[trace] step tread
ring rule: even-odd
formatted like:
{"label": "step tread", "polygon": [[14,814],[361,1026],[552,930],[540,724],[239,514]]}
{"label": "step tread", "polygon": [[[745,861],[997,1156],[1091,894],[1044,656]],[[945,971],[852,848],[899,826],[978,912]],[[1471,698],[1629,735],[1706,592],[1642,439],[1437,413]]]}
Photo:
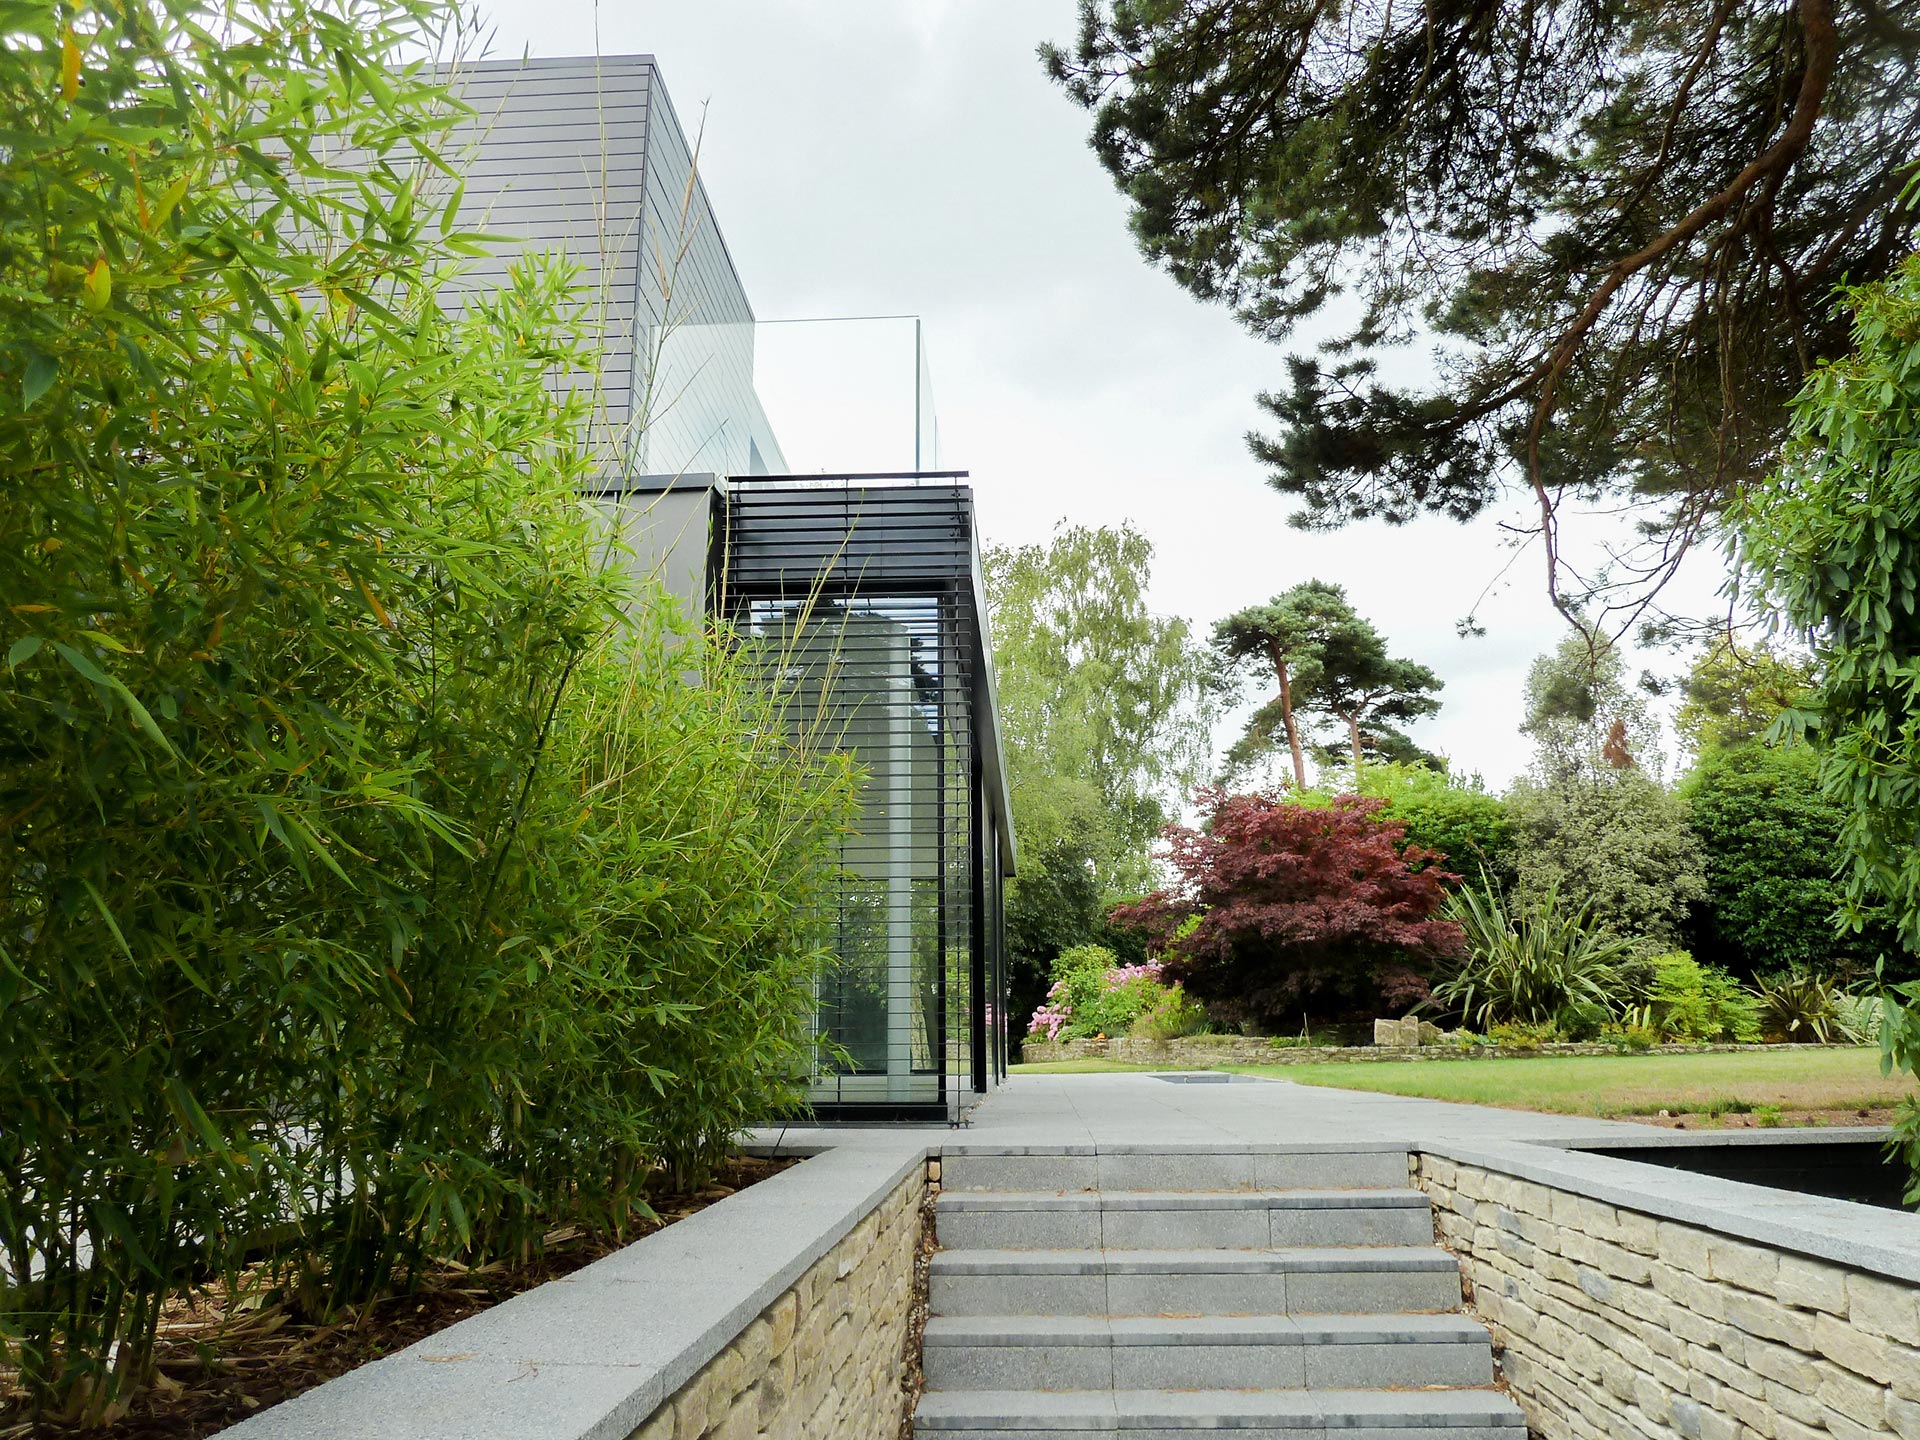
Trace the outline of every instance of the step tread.
{"label": "step tread", "polygon": [[1411,1189],[1348,1187],[1322,1189],[1178,1190],[942,1191],[935,1202],[940,1212],[1103,1211],[1161,1210],[1426,1208],[1430,1202],[1423,1192]]}
{"label": "step tread", "polygon": [[1454,1271],[1459,1264],[1452,1255],[1434,1246],[1350,1246],[1346,1247],[1293,1247],[1260,1249],[1050,1250],[941,1250],[932,1257],[932,1273],[939,1274],[1247,1273],[1334,1272],[1361,1273]]}
{"label": "step tread", "polygon": [[1252,1154],[1259,1156],[1408,1154],[1411,1147],[1402,1140],[1312,1140],[1269,1142],[1233,1140],[1021,1143],[961,1137],[947,1142],[942,1148],[944,1156],[955,1158],[998,1158],[1010,1156],[1142,1156],[1184,1158],[1199,1156]]}
{"label": "step tread", "polygon": [[1241,1344],[1326,1345],[1367,1344],[1490,1344],[1487,1330],[1471,1318],[1455,1314],[1364,1314],[1356,1315],[1267,1315],[1168,1317],[1042,1316],[932,1316],[926,1322],[924,1338],[926,1346],[1096,1346]]}
{"label": "step tread", "polygon": [[1287,1427],[1378,1428],[1509,1426],[1524,1434],[1524,1421],[1518,1406],[1504,1393],[1490,1387],[1402,1390],[929,1391],[923,1395],[915,1412],[916,1427],[928,1430],[1004,1429],[1250,1428],[1264,1423]]}

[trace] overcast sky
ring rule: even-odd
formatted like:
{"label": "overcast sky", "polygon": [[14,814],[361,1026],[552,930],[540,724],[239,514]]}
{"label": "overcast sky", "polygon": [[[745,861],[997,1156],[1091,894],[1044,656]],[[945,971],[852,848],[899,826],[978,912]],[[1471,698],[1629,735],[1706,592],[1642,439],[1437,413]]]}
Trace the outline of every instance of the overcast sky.
{"label": "overcast sky", "polygon": [[[1086,144],[1087,117],[1044,77],[1034,47],[1073,36],[1073,0],[642,0],[596,7],[587,0],[482,0],[496,55],[652,52],[688,133],[704,126],[702,170],[724,236],[761,319],[906,313],[923,317],[944,465],[971,470],[987,542],[1041,541],[1061,519],[1092,525],[1130,521],[1155,543],[1154,605],[1207,630],[1216,618],[1312,577],[1339,583],[1400,653],[1428,664],[1446,681],[1443,712],[1415,728],[1416,738],[1498,787],[1526,765],[1530,748],[1515,728],[1527,664],[1565,632],[1546,602],[1537,545],[1514,559],[1497,521],[1526,521],[1522,506],[1467,527],[1440,520],[1309,535],[1286,525],[1289,502],[1268,488],[1243,436],[1263,424],[1257,393],[1284,385],[1283,351],[1248,337],[1224,310],[1200,304],[1141,258],[1126,227],[1126,208]],[[759,387],[794,470],[911,466],[911,327],[770,327],[761,333]],[[1721,581],[1717,556],[1703,557],[1673,592],[1704,611]],[[1454,623],[1472,610],[1489,633],[1462,640]],[[1663,653],[1643,661],[1672,671],[1678,662]]]}

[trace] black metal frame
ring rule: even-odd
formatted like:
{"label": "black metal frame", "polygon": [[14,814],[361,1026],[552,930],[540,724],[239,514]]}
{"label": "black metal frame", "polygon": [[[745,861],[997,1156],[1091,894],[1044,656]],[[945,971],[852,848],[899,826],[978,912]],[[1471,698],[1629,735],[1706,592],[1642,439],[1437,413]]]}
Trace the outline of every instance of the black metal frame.
{"label": "black metal frame", "polygon": [[[1002,837],[1006,822],[991,806],[986,766],[999,764],[992,719],[972,495],[963,470],[814,476],[735,476],[717,503],[713,540],[714,610],[748,633],[774,625],[804,625],[826,607],[843,625],[828,668],[842,688],[831,704],[854,725],[872,725],[857,679],[896,676],[872,656],[909,656],[905,731],[895,721],[877,755],[889,786],[905,775],[904,821],[892,812],[876,777],[864,802],[873,813],[886,812],[884,836],[906,845],[850,842],[847,885],[836,917],[850,977],[885,997],[886,1086],[870,1068],[836,1073],[814,1110],[823,1120],[959,1120],[964,1106],[1006,1075]],[[879,931],[885,942],[861,970],[849,927],[849,893],[873,888],[876,863],[888,868]],[[920,831],[906,830],[930,775],[935,806],[925,855]],[[921,1070],[899,1055],[900,1036],[912,1033],[916,1008],[929,1053]],[[929,933],[920,930],[919,870],[931,866],[935,912]],[[911,983],[907,995],[896,994],[904,958]],[[845,992],[836,989],[832,1013],[845,1018]],[[864,897],[857,912],[869,920],[876,908]],[[919,983],[926,973],[935,981],[930,998]],[[912,1099],[877,1091],[914,1089]],[[930,937],[932,963],[922,957]]]}

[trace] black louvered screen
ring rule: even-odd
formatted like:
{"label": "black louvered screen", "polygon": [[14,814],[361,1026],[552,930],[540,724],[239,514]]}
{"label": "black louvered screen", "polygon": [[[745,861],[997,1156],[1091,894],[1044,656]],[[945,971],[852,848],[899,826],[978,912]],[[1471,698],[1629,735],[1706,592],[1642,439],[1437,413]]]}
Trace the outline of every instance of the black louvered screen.
{"label": "black louvered screen", "polygon": [[856,830],[842,845],[843,877],[831,921],[838,963],[821,981],[817,1025],[830,1042],[816,1065],[813,1100],[821,1114],[957,1115],[963,1097],[1004,1073],[985,996],[999,981],[997,930],[998,869],[983,840],[974,693],[981,629],[975,610],[972,495],[954,483],[881,484],[782,478],[735,479],[729,486],[719,581],[720,602],[785,696],[795,723],[822,727],[826,738],[853,754],[866,772]]}

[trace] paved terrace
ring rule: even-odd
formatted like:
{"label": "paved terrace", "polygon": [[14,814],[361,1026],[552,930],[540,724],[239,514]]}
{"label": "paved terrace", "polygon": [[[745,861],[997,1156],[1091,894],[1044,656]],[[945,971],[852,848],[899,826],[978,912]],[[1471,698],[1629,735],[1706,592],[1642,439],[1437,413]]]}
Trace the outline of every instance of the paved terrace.
{"label": "paved terrace", "polygon": [[1630,1122],[1482,1107],[1210,1072],[1202,1077],[1135,1073],[1015,1076],[974,1109],[966,1127],[791,1127],[755,1133],[755,1149],[888,1157],[917,1146],[948,1155],[1018,1151],[1055,1154],[1243,1151],[1250,1155],[1290,1151],[1418,1150],[1641,1211],[1878,1274],[1920,1282],[1920,1215],[1855,1205],[1661,1166],[1631,1165],[1583,1150],[1713,1145],[1819,1145],[1852,1139],[1884,1139],[1885,1129],[1848,1127],[1674,1131]]}
{"label": "paved terrace", "polygon": [[[1211,1074],[1171,1078],[1139,1072],[1084,1075],[1016,1076],[977,1107],[965,1128],[915,1127],[915,1134],[945,1134],[947,1151],[1029,1145],[1049,1149],[1182,1146],[1208,1150],[1281,1144],[1315,1149],[1331,1143],[1397,1147],[1444,1139],[1456,1142],[1514,1142],[1556,1145],[1615,1144],[1649,1136],[1646,1125],[1495,1109],[1389,1095],[1306,1086],[1287,1081]],[[898,1144],[904,1131],[898,1127],[828,1127],[762,1131],[755,1138],[810,1149],[864,1143]]]}

